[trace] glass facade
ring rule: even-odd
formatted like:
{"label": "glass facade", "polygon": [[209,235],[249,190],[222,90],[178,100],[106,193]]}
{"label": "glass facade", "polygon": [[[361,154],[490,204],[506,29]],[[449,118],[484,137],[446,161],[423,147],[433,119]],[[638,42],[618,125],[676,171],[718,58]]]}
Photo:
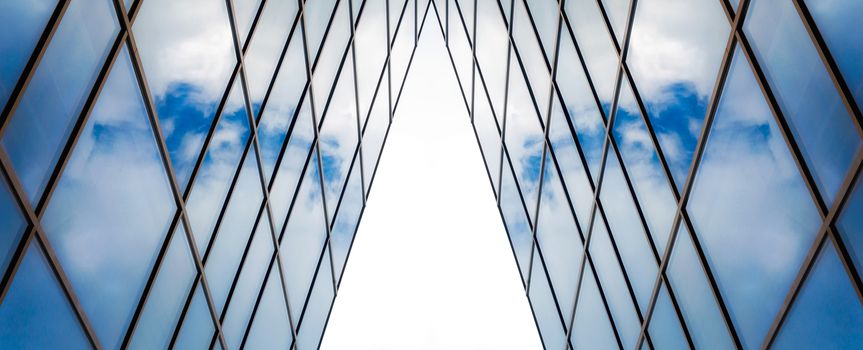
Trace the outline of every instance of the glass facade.
{"label": "glass facade", "polygon": [[0,1],[0,259],[0,348],[263,348],[316,349],[320,344],[393,118],[421,35],[441,35],[481,152],[541,338],[546,349],[827,348],[863,348],[863,114],[863,48],[853,20],[863,9],[856,1],[764,0],[61,0]]}

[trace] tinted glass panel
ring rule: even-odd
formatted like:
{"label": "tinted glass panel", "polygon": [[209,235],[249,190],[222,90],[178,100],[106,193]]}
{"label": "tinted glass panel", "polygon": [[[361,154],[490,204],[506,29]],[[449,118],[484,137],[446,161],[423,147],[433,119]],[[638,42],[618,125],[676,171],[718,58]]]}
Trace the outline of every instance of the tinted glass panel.
{"label": "tinted glass panel", "polygon": [[858,179],[858,183],[847,201],[840,217],[837,222],[837,226],[845,244],[846,249],[857,267],[858,271],[863,271],[863,216],[859,215],[863,212],[863,185],[860,185],[861,181]]}
{"label": "tinted glass panel", "polygon": [[696,231],[745,346],[759,346],[790,287],[821,223],[820,218],[772,115],[742,54],[739,50],[735,55],[694,185],[688,207]]}
{"label": "tinted glass panel", "polygon": [[97,75],[103,65],[118,28],[112,3],[106,0],[76,1],[69,4],[65,14],[28,85],[3,135],[2,144],[10,159],[31,202],[35,204],[40,197],[57,159],[68,138],[72,127],[75,123]]}
{"label": "tinted glass panel", "polygon": [[4,23],[4,30],[0,37],[0,52],[4,53],[0,66],[0,109],[3,109],[18,79],[49,19],[58,1],[54,0],[38,0],[25,2],[15,1],[5,1],[0,4],[0,23]]}
{"label": "tinted glass panel", "polygon": [[848,349],[863,346],[863,310],[863,304],[851,281],[830,239],[828,239],[795,300],[777,337],[774,344],[777,348]]}
{"label": "tinted glass panel", "polygon": [[831,53],[837,62],[848,85],[858,104],[863,104],[863,33],[858,30],[849,30],[857,25],[857,20],[863,13],[863,3],[853,0],[825,1],[806,0],[805,2],[808,7],[810,13],[817,23],[818,28],[828,45]]}
{"label": "tinted glass panel", "polygon": [[133,27],[137,46],[153,100],[159,116],[163,134],[180,187],[184,189],[205,137],[211,126],[213,117],[224,93],[236,61],[226,3],[218,0],[195,0],[189,1],[156,0],[143,2]]}
{"label": "tinted glass panel", "polygon": [[178,335],[174,344],[174,348],[181,349],[202,349],[208,347],[211,341],[215,328],[203,289],[200,284],[198,284],[191,301]]}
{"label": "tinted glass panel", "polygon": [[174,214],[175,202],[125,47],[118,57],[88,120],[43,216],[43,226],[55,249],[58,257],[97,333],[106,347],[117,348],[126,326],[130,320]]}
{"label": "tinted glass panel", "polygon": [[689,347],[670,297],[664,283],[660,288],[650,321],[648,330],[654,347],[658,349],[685,349]]}
{"label": "tinted glass panel", "polygon": [[0,343],[3,347],[23,349],[46,349],[51,348],[84,349],[90,348],[89,340],[82,329],[74,312],[37,243],[34,238],[27,250],[0,308]]}
{"label": "tinted glass panel", "polygon": [[822,194],[829,206],[832,201],[861,142],[848,113],[824,67],[792,2],[759,0],[752,3],[745,26],[753,47],[784,113],[786,119]]}
{"label": "tinted glass panel", "polygon": [[7,267],[17,247],[25,229],[26,223],[9,188],[4,180],[0,180],[0,273],[5,273]]}

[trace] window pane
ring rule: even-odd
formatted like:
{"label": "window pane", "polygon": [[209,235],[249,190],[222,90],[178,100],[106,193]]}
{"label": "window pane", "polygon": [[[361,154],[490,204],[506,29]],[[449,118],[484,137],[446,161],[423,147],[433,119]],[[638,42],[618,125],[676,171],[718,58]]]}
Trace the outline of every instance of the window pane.
{"label": "window pane", "polygon": [[215,329],[214,323],[209,309],[207,303],[203,289],[199,283],[189,306],[183,322],[174,344],[174,348],[181,349],[202,349],[206,348],[210,345]]}
{"label": "window pane", "polygon": [[735,348],[707,278],[695,250],[689,232],[683,224],[678,231],[674,246],[666,272],[668,278],[674,290],[682,314],[689,328],[693,343],[698,348],[731,349]]}
{"label": "window pane", "polygon": [[596,278],[590,265],[587,264],[583,273],[581,289],[570,339],[575,349],[613,349],[618,347],[616,337],[607,313],[596,282]]}
{"label": "window pane", "polygon": [[262,216],[251,242],[244,262],[233,290],[230,302],[227,309],[224,313],[224,319],[222,327],[227,345],[233,349],[239,349],[242,340],[255,303],[267,273],[268,266],[273,260],[274,246],[269,224],[269,218],[265,212]]}
{"label": "window pane", "polygon": [[744,344],[751,347],[759,347],[775,315],[779,310],[820,225],[821,220],[777,126],[741,51],[736,51],[734,58],[694,185],[688,207],[694,226]]}
{"label": "window pane", "polygon": [[329,317],[330,310],[335,297],[335,290],[333,285],[332,272],[330,261],[329,251],[326,250],[321,261],[309,299],[301,322],[299,326],[298,333],[297,345],[299,349],[318,349],[324,328]]}
{"label": "window pane", "polygon": [[178,320],[190,289],[197,272],[188,243],[185,230],[182,224],[178,224],[162,262],[146,303],[138,321],[135,332],[128,346],[133,349],[144,349],[167,348],[173,334],[174,327]]}
{"label": "window pane", "polygon": [[338,85],[344,85],[348,91],[353,91],[353,82],[348,82],[346,78],[350,73],[346,73],[343,67],[342,78],[337,80],[339,67],[352,66],[350,53],[345,54],[350,34],[350,21],[348,17],[348,5],[346,1],[339,3],[319,57],[313,61],[313,76],[312,80],[316,113],[319,123],[323,120],[322,116],[326,106],[330,99],[330,94],[339,80],[345,81]]}
{"label": "window pane", "polygon": [[366,195],[368,194],[373,176],[376,169],[379,157],[381,153],[385,137],[389,129],[389,99],[387,95],[387,84],[385,79],[380,86],[380,90],[375,99],[363,130],[362,146],[363,160],[363,169]]}
{"label": "window pane", "polygon": [[355,154],[358,148],[359,136],[359,129],[355,98],[353,79],[353,68],[350,61],[346,61],[339,78],[336,82],[334,94],[325,112],[323,123],[320,133],[320,143],[321,159],[326,191],[325,195],[329,217],[327,222],[331,222]]}
{"label": "window pane", "polygon": [[311,147],[315,137],[309,103],[305,102],[298,116],[280,164],[275,177],[270,194],[270,206],[273,213],[277,235],[281,235],[288,211],[299,185],[304,167],[308,163],[317,163],[317,158]]}
{"label": "window pane", "polygon": [[596,0],[571,0],[566,2],[566,14],[570,20],[577,44],[582,52],[589,73],[606,116],[610,115],[615,85],[615,81],[618,65],[618,57],[613,45],[612,39],[607,30]]}
{"label": "window pane", "polygon": [[570,321],[575,300],[577,280],[582,258],[583,243],[579,234],[580,232],[571,210],[555,166],[548,155],[545,164],[545,175],[544,179],[536,232],[537,243],[541,249],[555,294],[565,320]]}
{"label": "window pane", "polygon": [[7,293],[0,308],[0,343],[5,347],[23,349],[44,349],[53,348],[76,349],[90,349],[89,340],[80,326],[72,308],[54,276],[51,268],[34,238],[26,252],[16,274],[12,280]]}
{"label": "window pane", "polygon": [[239,36],[240,46],[244,45],[246,39],[249,33],[252,22],[259,9],[261,0],[233,0],[233,7],[235,15],[235,19]]}
{"label": "window pane", "polygon": [[628,287],[616,258],[605,226],[602,221],[600,216],[597,216],[597,220],[594,224],[589,250],[600,283],[600,287],[604,292],[604,294],[624,347],[630,349],[635,347],[640,331],[640,321],[633,300],[628,292]]}
{"label": "window pane", "polygon": [[58,0],[37,0],[28,2],[12,1],[5,1],[0,4],[0,23],[4,23],[4,30],[0,37],[0,52],[4,53],[0,66],[0,110],[3,109],[24,67],[29,59],[38,40],[46,26],[51,15],[57,4]]}
{"label": "window pane", "polygon": [[321,257],[327,236],[327,232],[321,195],[321,182],[317,164],[313,159],[308,168],[290,213],[282,239],[280,251],[282,255],[286,285],[287,285],[291,312],[295,324],[297,324],[314,277],[316,267]]}
{"label": "window pane", "polygon": [[858,183],[848,199],[836,224],[846,248],[854,263],[857,267],[858,271],[863,271],[863,215],[859,215],[863,212],[863,188],[862,181],[858,179]]}
{"label": "window pane", "polygon": [[473,125],[475,129],[486,165],[496,197],[499,184],[501,157],[501,139],[500,132],[487,100],[480,93],[480,88],[478,84],[477,97],[474,107]]}
{"label": "window pane", "polygon": [[858,104],[863,104],[863,32],[851,29],[857,27],[857,20],[863,13],[863,2],[853,0],[821,1],[806,0],[805,2],[812,16],[817,23],[818,29],[827,43],[833,57],[836,61],[848,85]]}
{"label": "window pane", "polygon": [[310,61],[314,61],[320,47],[331,17],[335,9],[336,0],[325,0],[323,1],[313,1],[305,3],[304,10],[306,39],[308,40],[308,51]]}
{"label": "window pane", "polygon": [[196,240],[196,245],[202,255],[209,242],[219,214],[222,209],[231,184],[237,173],[237,168],[246,148],[249,135],[248,117],[242,101],[242,94],[239,82],[235,81],[229,100],[208,147],[207,153],[197,175],[186,204],[192,231]]}
{"label": "window pane", "polygon": [[[494,111],[498,118],[498,122],[502,122],[505,89],[506,85],[506,73],[507,63],[506,59],[509,47],[509,41],[507,27],[501,16],[496,2],[490,1],[478,1],[476,40],[475,43],[478,66],[482,71]],[[477,79],[477,101],[487,101],[481,82]],[[429,18],[435,15],[432,11]]]}
{"label": "window pane", "polygon": [[282,287],[278,265],[274,264],[271,268],[266,281],[263,293],[256,311],[254,320],[250,326],[247,340],[245,344],[245,349],[288,349],[293,339],[288,317],[288,312]]}
{"label": "window pane", "polygon": [[[535,215],[538,195],[538,186],[540,178],[541,163],[544,152],[544,134],[534,107],[531,101],[524,79],[518,74],[512,74],[510,82],[510,92],[506,117],[505,145],[515,172],[518,183],[531,218]],[[511,71],[517,71],[518,67],[514,62]]]}
{"label": "window pane", "polygon": [[[384,68],[387,51],[386,1],[366,1],[362,11],[362,15],[356,28],[354,44],[356,49],[356,61],[357,67],[366,67],[357,71],[357,79],[361,121],[364,123],[372,102],[372,98]],[[380,87],[379,95],[386,96],[386,80],[384,75],[384,82]],[[382,101],[386,101],[385,97]]]}
{"label": "window pane", "polygon": [[677,203],[671,191],[668,179],[660,162],[650,135],[635,101],[627,80],[620,93],[621,94],[613,128],[613,133],[636,194],[658,253],[662,255],[665,250],[677,208]]}
{"label": "window pane", "polygon": [[786,120],[826,202],[831,203],[861,142],[856,130],[823,65],[792,3],[785,1],[773,1],[757,0],[751,4],[745,28],[783,112]]}
{"label": "window pane", "polygon": [[601,202],[616,246],[641,310],[646,312],[658,271],[657,261],[642,223],[617,157],[613,149],[609,149],[600,197]]}
{"label": "window pane", "polygon": [[57,159],[66,142],[72,127],[75,123],[97,75],[103,65],[118,28],[112,3],[106,0],[76,1],[69,4],[65,14],[28,85],[14,114],[10,118],[2,140],[2,144],[10,159],[31,202],[35,204],[40,197]]}
{"label": "window pane", "polygon": [[558,100],[554,99],[554,107],[550,117],[548,138],[552,153],[561,173],[578,220],[584,230],[588,224],[593,205],[593,190],[583,164],[573,137]]}
{"label": "window pane", "polygon": [[180,189],[185,188],[194,163],[198,158],[205,135],[211,127],[213,116],[224,93],[236,60],[225,1],[210,0],[175,1],[170,0],[149,0],[142,3],[140,11],[133,26],[136,42],[153,100],[160,119],[161,127]]}
{"label": "window pane", "polygon": [[9,188],[6,184],[5,180],[0,179],[0,273],[5,273],[11,258],[18,246],[20,240],[27,225]]}
{"label": "window pane", "polygon": [[547,277],[543,268],[543,264],[537,250],[534,251],[530,286],[528,294],[534,316],[539,328],[543,343],[546,349],[565,349],[566,343],[565,332]]}
{"label": "window pane", "polygon": [[[726,46],[730,27],[719,0],[649,0],[638,2],[627,61],[632,70],[633,79],[670,168],[678,188],[683,188],[698,139],[701,133],[701,127]],[[637,110],[634,101],[628,109]]]}
{"label": "window pane", "polygon": [[518,264],[523,281],[526,285],[528,276],[532,241],[532,228],[530,222],[528,221],[525,207],[521,199],[513,177],[511,168],[507,165],[504,165],[501,188],[500,203],[500,209],[514,254]]}
{"label": "window pane", "polygon": [[863,305],[833,245],[832,240],[827,240],[798,294],[773,345],[777,348],[843,349],[860,348],[863,344]]}
{"label": "window pane", "polygon": [[58,257],[102,343],[109,348],[117,347],[131,318],[174,214],[175,203],[136,80],[125,48],[123,47],[74,149],[43,216],[43,226],[55,249]]}
{"label": "window pane", "polygon": [[331,240],[330,245],[332,249],[334,271],[337,283],[339,283],[341,278],[344,267],[358,227],[358,223],[364,206],[363,199],[362,179],[361,179],[359,158],[356,158],[352,167],[341,203],[340,203],[331,234]]}
{"label": "window pane", "polygon": [[602,4],[609,19],[609,21],[617,39],[618,43],[622,43],[627,24],[626,22],[629,16],[630,8],[630,0],[602,0]]}
{"label": "window pane", "polygon": [[[263,98],[272,80],[276,65],[284,47],[287,43],[289,33],[298,9],[298,2],[293,0],[275,0],[266,2],[264,10],[255,29],[255,33],[244,58],[244,66],[247,76],[249,96],[254,116],[258,116]],[[294,74],[293,80],[302,80],[303,74]],[[300,31],[295,31],[294,35],[299,36]]]}
{"label": "window pane", "polygon": [[[252,237],[253,230],[267,224],[263,215],[256,221],[262,210],[263,196],[254,147],[247,155],[217,233],[205,258],[206,270],[211,295],[217,311],[221,313],[242,257],[245,248]],[[206,246],[198,246],[202,255]]]}
{"label": "window pane", "polygon": [[660,288],[651,318],[649,322],[649,332],[654,347],[658,349],[685,349],[689,347],[681,325],[667,290],[665,284],[661,284]]}
{"label": "window pane", "polygon": [[[545,118],[548,108],[551,79],[549,67],[546,63],[541,46],[536,37],[528,15],[525,1],[515,1],[515,10],[512,31],[515,47],[519,51],[520,61],[513,55],[512,62],[515,66],[511,70],[510,80],[522,75],[521,71],[526,73],[530,88],[540,112]],[[523,106],[529,111],[533,104],[529,103]],[[518,65],[519,63],[523,64],[523,69]],[[510,99],[514,98],[511,93]]]}

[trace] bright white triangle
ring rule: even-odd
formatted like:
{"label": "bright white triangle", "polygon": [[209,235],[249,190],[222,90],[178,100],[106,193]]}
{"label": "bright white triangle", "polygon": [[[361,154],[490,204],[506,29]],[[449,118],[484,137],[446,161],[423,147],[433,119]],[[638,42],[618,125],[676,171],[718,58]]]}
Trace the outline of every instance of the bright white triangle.
{"label": "bright white triangle", "polygon": [[473,131],[436,23],[430,21],[424,31],[383,154],[322,344],[322,349],[542,349],[541,343],[485,169]]}

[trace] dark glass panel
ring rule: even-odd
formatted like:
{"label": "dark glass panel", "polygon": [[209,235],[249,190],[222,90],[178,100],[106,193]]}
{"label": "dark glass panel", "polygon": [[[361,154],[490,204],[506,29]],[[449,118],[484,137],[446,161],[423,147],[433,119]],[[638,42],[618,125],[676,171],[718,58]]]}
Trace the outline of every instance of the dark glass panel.
{"label": "dark glass panel", "polygon": [[203,255],[210,240],[219,215],[222,209],[230,187],[237,173],[237,169],[245,151],[250,130],[248,118],[242,99],[240,84],[235,82],[231,94],[208,147],[207,153],[196,176],[195,182],[186,202],[187,213],[199,253]]}
{"label": "dark glass panel", "polygon": [[4,348],[33,349],[61,348],[66,349],[91,349],[89,341],[80,324],[60,285],[53,275],[52,269],[44,256],[35,239],[33,239],[22,260],[0,307],[0,343]]}
{"label": "dark glass panel", "polygon": [[144,349],[167,348],[173,334],[174,327],[177,323],[197,272],[183,225],[180,223],[175,230],[150,291],[134,332],[129,344],[130,349]]}
{"label": "dark glass panel", "polygon": [[273,236],[271,235],[269,218],[265,212],[262,216],[250,244],[249,249],[234,289],[222,323],[222,329],[229,348],[239,349],[254,306],[267,273],[268,267],[274,256]]}
{"label": "dark glass panel", "polygon": [[[638,2],[627,62],[632,71],[632,76],[678,188],[683,188],[701,130],[707,107],[724,54],[730,26],[724,14],[720,1],[710,0],[650,0]],[[628,109],[637,110],[633,101]]]}
{"label": "dark glass panel", "polygon": [[0,35],[0,52],[4,53],[0,62],[0,110],[3,109],[24,67],[29,59],[38,40],[45,28],[51,15],[57,4],[58,0],[37,0],[28,2],[16,1],[5,1],[0,4],[0,23],[4,24],[4,29]]}
{"label": "dark glass panel", "polygon": [[295,202],[290,212],[282,240],[280,250],[285,269],[284,273],[288,292],[292,319],[297,323],[314,277],[315,269],[322,255],[327,236],[327,231],[324,213],[324,204],[321,197],[321,181],[317,163],[313,157],[312,161],[307,170]]}
{"label": "dark glass panel", "polygon": [[677,315],[665,284],[661,284],[650,321],[648,330],[654,347],[658,349],[686,349],[689,347],[679,319]]}
{"label": "dark glass panel", "polygon": [[696,348],[722,349],[734,349],[735,345],[732,340],[707,278],[698,257],[689,232],[682,224],[678,231],[674,246],[666,272],[668,279],[671,284],[683,316],[688,326],[692,340]]}
{"label": "dark glass panel", "polygon": [[0,274],[5,273],[7,268],[23,234],[27,224],[11,192],[4,179],[0,178]]}
{"label": "dark glass panel", "polygon": [[597,285],[593,270],[588,263],[583,272],[582,282],[570,339],[575,349],[612,349],[619,348],[615,337],[615,333],[606,310]]}
{"label": "dark glass panel", "polygon": [[143,3],[133,26],[136,42],[148,84],[159,118],[165,140],[180,189],[184,189],[195,162],[199,155],[203,141],[212,124],[212,119],[225,91],[236,60],[225,1],[209,0],[175,1],[171,0],[148,0]]}
{"label": "dark glass panel", "polygon": [[[263,196],[254,148],[247,153],[234,189],[215,237],[210,244],[210,250],[205,259],[205,265],[211,295],[217,312],[221,313],[242,257],[245,248],[252,237],[253,231],[257,228],[263,232],[267,223],[263,215],[258,219],[262,208]],[[202,255],[206,246],[198,246]]]}
{"label": "dark glass panel", "polygon": [[330,263],[330,259],[329,250],[325,250],[323,257],[321,260],[304,314],[298,330],[297,345],[298,349],[318,349],[335,296],[335,289],[333,283],[332,269]]}
{"label": "dark glass panel", "polygon": [[349,175],[346,186],[331,233],[330,246],[332,250],[335,277],[337,283],[340,281],[348,256],[351,247],[355,236],[364,204],[360,163],[358,156],[354,161]]}
{"label": "dark glass panel", "polygon": [[859,105],[863,104],[863,31],[852,29],[858,26],[858,20],[863,14],[863,2],[852,0],[825,1],[805,0],[811,15],[817,23],[818,29],[829,47],[830,52],[837,63],[854,97]]}
{"label": "dark glass panel", "polygon": [[566,12],[575,35],[576,42],[582,53],[589,73],[606,116],[610,115],[619,60],[610,35],[606,28],[596,0],[570,0],[565,3]]}
{"label": "dark glass panel", "polygon": [[858,179],[857,184],[849,196],[848,199],[836,224],[846,248],[853,262],[857,267],[858,271],[863,271],[863,215],[859,214],[863,212],[863,185],[859,184],[863,181]]}
{"label": "dark glass panel", "polygon": [[505,163],[502,173],[500,200],[499,206],[507,231],[513,251],[523,279],[525,284],[528,277],[532,242],[532,229],[527,217],[524,206],[518,192],[511,168]]}
{"label": "dark glass panel", "polygon": [[642,312],[646,312],[649,301],[658,271],[657,262],[650,245],[648,236],[644,229],[618,159],[614,151],[610,149],[606,163],[606,167],[601,190],[600,197],[613,238]]}
{"label": "dark glass panel", "polygon": [[831,240],[827,240],[792,305],[773,346],[780,349],[802,348],[815,349],[843,349],[860,348],[863,343],[863,304],[849,277]]}
{"label": "dark glass panel", "polygon": [[669,186],[669,181],[660,162],[649,132],[634,99],[632,92],[627,82],[622,88],[613,128],[613,132],[622,158],[644,214],[654,243],[660,256],[665,251],[677,208],[677,203]]}
{"label": "dark glass panel", "polygon": [[118,28],[112,3],[106,0],[76,1],[69,4],[64,16],[20,100],[18,107],[10,117],[2,139],[2,144],[31,202],[35,206],[45,187],[55,164],[79,115],[96,77],[104,63]]}
{"label": "dark glass panel", "polygon": [[203,349],[208,347],[212,339],[212,335],[215,331],[215,327],[202,286],[199,282],[184,319],[178,334],[173,348],[180,349]]}
{"label": "dark glass panel", "polygon": [[628,288],[620,267],[615,256],[607,230],[599,215],[594,225],[589,249],[596,271],[600,283],[600,287],[603,291],[615,324],[620,335],[624,348],[631,349],[635,347],[640,331],[640,322],[634,302],[628,292]]}
{"label": "dark glass panel", "polygon": [[565,349],[566,343],[565,331],[547,277],[543,268],[543,264],[538,254],[538,250],[534,250],[530,286],[528,293],[529,300],[531,304],[534,316],[537,323],[545,349]]}
{"label": "dark glass panel", "polygon": [[267,277],[262,295],[253,321],[248,332],[248,337],[245,345],[245,349],[288,349],[293,341],[291,326],[289,322],[287,306],[285,302],[285,296],[282,286],[278,265],[273,265]]}
{"label": "dark glass panel", "polygon": [[822,221],[789,151],[741,51],[736,51],[734,58],[687,207],[697,234],[745,346],[755,347],[760,345],[782,304]]}
{"label": "dark glass panel", "polygon": [[832,202],[861,143],[853,123],[806,31],[794,6],[790,1],[752,1],[745,24],[746,31],[791,130],[820,191],[828,205]]}
{"label": "dark glass panel", "polygon": [[110,348],[118,347],[125,329],[131,318],[174,214],[175,202],[127,52],[124,47],[119,55],[74,149],[42,218],[43,228],[56,250],[57,255],[103,345]]}
{"label": "dark glass panel", "polygon": [[575,300],[578,274],[576,273],[580,268],[583,251],[583,243],[579,235],[580,231],[571,210],[559,176],[550,156],[546,156],[545,173],[539,211],[537,220],[536,237],[537,243],[542,252],[552,286],[563,316],[565,320],[570,321]]}
{"label": "dark glass panel", "polygon": [[[258,116],[264,96],[271,83],[279,57],[288,41],[288,36],[298,9],[298,2],[294,0],[274,0],[266,2],[264,11],[255,29],[255,33],[244,58],[244,67],[247,75],[249,98],[253,111],[253,116]],[[291,74],[296,81],[304,81],[303,74]],[[300,36],[296,29],[293,36]],[[285,96],[275,96],[276,100]]]}

